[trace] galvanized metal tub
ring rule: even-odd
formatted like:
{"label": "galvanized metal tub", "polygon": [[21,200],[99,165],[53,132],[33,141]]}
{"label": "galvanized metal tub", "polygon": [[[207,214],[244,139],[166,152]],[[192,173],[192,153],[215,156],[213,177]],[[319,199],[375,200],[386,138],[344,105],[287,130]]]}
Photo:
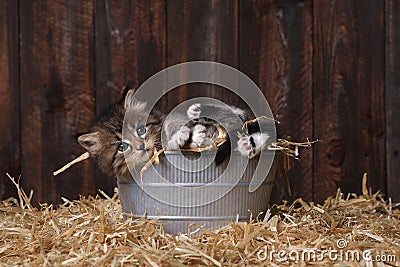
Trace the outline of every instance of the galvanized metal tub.
{"label": "galvanized metal tub", "polygon": [[[258,162],[257,158],[250,160],[242,156],[237,152],[233,152],[230,159],[231,165],[224,163],[218,166],[213,162],[214,153],[202,153],[202,158],[196,153],[185,153],[183,158],[179,152],[166,151],[164,156],[160,157],[160,163],[145,171],[142,177],[137,172],[133,174],[135,179],[131,176],[118,178],[118,188],[123,212],[131,214],[136,217],[154,218],[163,223],[165,231],[172,234],[185,233],[196,229],[187,227],[193,223],[203,226],[209,229],[216,229],[237,220],[250,220],[250,211],[254,217],[267,210],[277,168],[277,156],[273,161],[269,173],[262,173],[262,183],[256,191],[249,193],[249,185]],[[210,186],[199,195],[185,192],[179,193],[174,190],[175,186],[194,188],[204,186]],[[234,177],[243,172],[238,181],[221,182],[215,179],[223,174],[227,177]],[[165,181],[160,183],[159,176],[165,177]],[[239,166],[243,167],[245,163],[245,169],[238,170]],[[267,152],[273,158],[274,153]],[[207,203],[202,206],[198,203]],[[179,205],[171,204],[172,203],[179,203]],[[192,172],[193,168],[197,171]]]}

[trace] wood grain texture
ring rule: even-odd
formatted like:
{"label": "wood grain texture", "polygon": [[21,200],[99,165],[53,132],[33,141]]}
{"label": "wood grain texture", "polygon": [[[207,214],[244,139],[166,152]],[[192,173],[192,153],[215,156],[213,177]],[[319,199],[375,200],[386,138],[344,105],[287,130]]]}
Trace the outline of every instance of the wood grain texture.
{"label": "wood grain texture", "polygon": [[[50,1],[0,0],[0,99],[2,104],[0,141],[0,178],[7,172],[17,177],[22,174],[21,182],[25,190],[34,190],[34,201],[59,202],[61,196],[75,198],[80,194],[93,194],[99,188],[111,194],[116,180],[100,173],[92,161],[85,161],[71,168],[57,178],[51,176],[52,171],[84,152],[76,142],[75,136],[88,130],[93,123],[109,106],[120,98],[123,87],[129,80],[135,88],[152,75],[168,66],[194,60],[207,60],[221,62],[240,69],[257,83],[267,98],[276,118],[283,123],[283,132],[291,136],[293,140],[323,139],[311,149],[302,149],[301,161],[296,161],[289,175],[294,195],[290,198],[283,187],[274,191],[273,202],[301,197],[320,202],[340,188],[345,192],[360,192],[363,172],[369,172],[368,184],[374,191],[382,190],[398,202],[400,186],[400,125],[397,121],[400,114],[400,81],[398,73],[400,66],[400,18],[400,2],[395,0],[317,0],[208,0],[196,1],[174,0],[126,0]],[[170,94],[159,105],[165,112],[187,99],[198,96],[207,96],[235,103],[236,99],[231,99],[218,87],[205,84],[192,84],[180,88]],[[15,194],[15,187],[6,179],[0,179],[0,199]]]}
{"label": "wood grain texture", "polygon": [[395,0],[388,0],[386,3],[386,19],[387,23],[386,28],[386,69],[387,73],[386,94],[386,104],[385,108],[386,118],[386,140],[387,184],[387,195],[392,198],[394,202],[400,202],[400,196],[399,192],[400,188],[400,157],[399,153],[400,149],[400,125],[399,121],[400,115],[400,78],[399,74],[400,64],[400,18],[398,15],[400,11],[400,2]]}
{"label": "wood grain texture", "polygon": [[[165,1],[155,0],[139,0],[135,1],[127,0],[97,0],[95,18],[96,30],[96,113],[98,117],[109,108],[110,105],[118,101],[121,97],[123,91],[122,88],[130,81],[132,86],[135,88],[139,87],[143,82],[157,72],[166,67],[166,12]],[[96,172],[96,187],[100,188],[111,194],[115,185],[115,179],[108,177],[99,171]],[[163,103],[164,109],[167,103]]]}
{"label": "wood grain texture", "polygon": [[2,129],[0,133],[0,200],[16,194],[15,188],[6,176],[7,171],[12,176],[17,177],[21,174],[20,163],[20,133],[19,122],[20,116],[19,107],[19,64],[18,60],[19,54],[19,45],[18,32],[19,28],[18,19],[18,1],[9,0],[7,1],[0,1],[0,97],[2,110],[0,114],[0,124]]}
{"label": "wood grain texture", "polygon": [[[312,6],[310,1],[242,1],[240,7],[240,58],[240,70],[247,74],[257,83],[267,99],[275,117],[282,122],[282,132],[290,135],[292,139],[299,141],[313,138],[312,133],[312,81]],[[294,162],[294,168],[288,173],[293,193],[293,198],[302,197],[307,200],[312,200],[312,149],[306,149],[301,152],[301,160]],[[289,199],[284,183],[279,182],[281,188],[275,188],[272,198],[272,202],[280,202],[282,198]]]}
{"label": "wood grain texture", "polygon": [[365,171],[369,174],[369,185],[375,190],[385,189],[385,135],[384,79],[385,62],[384,1],[328,1],[314,1],[314,137],[324,140],[323,144],[314,146],[314,168],[315,172],[314,193],[314,199],[320,202],[330,195],[334,194],[338,186],[346,192],[355,192],[360,193],[362,176]]}
{"label": "wood grain texture", "polygon": [[[168,48],[167,59],[168,66],[189,61],[212,61],[226,64],[233,67],[238,67],[238,0],[207,0],[201,1],[167,0],[167,13],[168,19],[167,32],[168,40],[167,44]],[[209,84],[192,84],[190,85],[182,86],[168,95],[168,108],[170,109],[189,98],[201,96],[212,97],[221,100],[226,98],[226,91],[219,87]],[[236,100],[232,98],[232,103]]]}
{"label": "wood grain texture", "polygon": [[95,194],[94,184],[91,180],[94,176],[94,168],[85,162],[75,166],[57,177],[52,177],[52,171],[81,154],[82,150],[75,140],[75,135],[88,127],[92,122],[95,109],[94,102],[93,69],[93,24],[92,17],[94,4],[90,1],[21,1],[20,20],[21,24],[21,135],[23,184],[26,189],[34,191],[34,202],[41,201],[47,201],[57,203],[61,201],[60,197],[77,198],[79,194]]}

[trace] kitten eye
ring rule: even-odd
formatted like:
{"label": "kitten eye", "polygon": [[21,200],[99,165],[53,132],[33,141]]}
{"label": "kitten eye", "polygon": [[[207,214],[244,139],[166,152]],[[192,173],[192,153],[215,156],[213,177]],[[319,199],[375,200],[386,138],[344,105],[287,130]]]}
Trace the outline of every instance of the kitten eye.
{"label": "kitten eye", "polygon": [[129,144],[125,142],[121,142],[118,146],[118,151],[120,152],[124,152],[128,149],[130,145]]}
{"label": "kitten eye", "polygon": [[137,130],[136,130],[139,137],[141,137],[146,134],[147,130],[148,129],[144,126],[140,126],[142,127],[137,128]]}

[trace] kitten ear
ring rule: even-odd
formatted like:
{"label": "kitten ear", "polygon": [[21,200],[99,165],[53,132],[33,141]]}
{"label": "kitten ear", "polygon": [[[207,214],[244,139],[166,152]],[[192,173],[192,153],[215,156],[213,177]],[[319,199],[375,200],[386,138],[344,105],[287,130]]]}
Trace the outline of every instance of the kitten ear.
{"label": "kitten ear", "polygon": [[139,112],[144,110],[146,107],[146,103],[138,100],[134,95],[135,94],[135,90],[134,89],[130,89],[126,94],[124,102],[124,109],[127,110],[128,108]]}
{"label": "kitten ear", "polygon": [[89,152],[92,154],[93,153],[95,153],[100,150],[99,133],[97,132],[94,132],[90,133],[84,134],[78,137],[78,143],[83,147]]}
{"label": "kitten ear", "polygon": [[138,100],[134,97],[134,92],[135,90],[133,89],[131,89],[126,93],[124,103],[124,108],[125,110],[135,102]]}

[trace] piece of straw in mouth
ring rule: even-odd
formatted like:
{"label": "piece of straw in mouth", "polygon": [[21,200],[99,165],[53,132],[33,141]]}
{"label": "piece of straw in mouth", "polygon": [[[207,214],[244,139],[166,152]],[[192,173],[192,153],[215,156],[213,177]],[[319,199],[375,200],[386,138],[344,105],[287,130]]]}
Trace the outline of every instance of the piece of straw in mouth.
{"label": "piece of straw in mouth", "polygon": [[166,150],[163,148],[159,150],[158,152],[156,148],[154,148],[154,152],[152,157],[149,160],[143,167],[140,172],[142,186],[143,188],[143,174],[153,163],[158,164],[159,164],[159,155],[163,153]]}
{"label": "piece of straw in mouth", "polygon": [[68,163],[64,166],[58,170],[54,172],[53,171],[53,176],[55,176],[63,172],[67,169],[71,167],[71,166],[84,160],[88,158],[89,158],[90,155],[89,152],[85,152],[77,158],[76,158]]}

